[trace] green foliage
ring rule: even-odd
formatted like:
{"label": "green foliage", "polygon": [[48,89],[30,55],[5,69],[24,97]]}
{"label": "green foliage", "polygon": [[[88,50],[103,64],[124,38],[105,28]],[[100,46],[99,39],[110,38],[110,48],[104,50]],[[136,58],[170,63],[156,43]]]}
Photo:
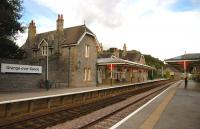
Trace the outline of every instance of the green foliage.
{"label": "green foliage", "polygon": [[23,32],[24,30],[24,28],[19,21],[21,19],[22,15],[21,13],[23,8],[22,7],[22,0],[1,0],[0,3],[0,38],[8,38],[12,37],[15,38],[15,34],[19,32],[17,31]]}
{"label": "green foliage", "polygon": [[163,62],[157,58],[155,58],[150,55],[144,55],[145,60],[146,64],[155,68],[155,70],[153,70],[153,77],[152,75],[152,71],[149,71],[148,74],[149,79],[159,78],[162,76],[161,73],[162,66],[164,69],[164,65],[165,66]]}
{"label": "green foliage", "polygon": [[23,58],[25,53],[24,50],[22,50],[14,43],[10,40],[6,39],[0,39],[0,58],[4,58],[15,59],[21,59]]}
{"label": "green foliage", "polygon": [[22,16],[22,0],[1,0],[0,3],[0,58],[12,58],[19,59],[23,57],[24,53],[24,51],[19,49],[19,48],[14,41],[15,38],[16,40],[16,34],[19,32],[24,32],[25,27],[23,27],[21,23],[19,21]]}
{"label": "green foliage", "polygon": [[155,58],[150,55],[144,55],[145,59],[147,65],[154,67],[157,69],[160,69],[165,66],[163,62],[157,58]]}
{"label": "green foliage", "polygon": [[170,72],[168,71],[166,71],[164,75],[165,78],[170,78],[171,76],[170,77]]}

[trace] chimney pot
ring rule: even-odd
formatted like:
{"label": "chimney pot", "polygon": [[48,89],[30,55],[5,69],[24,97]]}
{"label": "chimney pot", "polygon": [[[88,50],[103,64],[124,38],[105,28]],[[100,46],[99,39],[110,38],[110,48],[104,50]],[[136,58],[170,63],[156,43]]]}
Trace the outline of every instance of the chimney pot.
{"label": "chimney pot", "polygon": [[58,14],[58,18],[56,22],[57,22],[57,30],[59,31],[63,31],[63,23],[64,25],[63,15],[62,14]]}
{"label": "chimney pot", "polygon": [[61,14],[61,19],[63,19],[63,14]]}
{"label": "chimney pot", "polygon": [[58,21],[60,18],[60,14],[58,14]]}

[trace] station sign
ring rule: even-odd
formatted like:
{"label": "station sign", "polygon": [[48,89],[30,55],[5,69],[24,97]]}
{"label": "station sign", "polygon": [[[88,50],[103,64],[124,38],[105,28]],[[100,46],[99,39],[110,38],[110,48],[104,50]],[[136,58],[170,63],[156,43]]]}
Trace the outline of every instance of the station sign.
{"label": "station sign", "polygon": [[25,65],[13,64],[9,64],[1,63],[1,72],[4,73],[42,73],[42,66],[37,66]]}

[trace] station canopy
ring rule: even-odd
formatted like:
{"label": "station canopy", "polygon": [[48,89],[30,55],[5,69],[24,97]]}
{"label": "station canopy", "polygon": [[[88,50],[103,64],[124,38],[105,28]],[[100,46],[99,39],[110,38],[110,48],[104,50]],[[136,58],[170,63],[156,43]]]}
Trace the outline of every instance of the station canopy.
{"label": "station canopy", "polygon": [[186,54],[172,58],[168,59],[165,60],[166,63],[174,67],[181,72],[185,71],[184,70],[184,66],[186,68],[187,72],[191,72],[193,68],[198,66],[199,68],[200,64],[200,53],[189,53],[191,54]]}
{"label": "station canopy", "polygon": [[155,69],[152,67],[144,64],[136,63],[138,62],[134,62],[127,60],[126,60],[113,56],[109,57],[111,58],[98,58],[97,61],[97,65],[101,66],[104,65],[108,65],[112,64],[117,65],[125,65],[132,66],[145,69]]}

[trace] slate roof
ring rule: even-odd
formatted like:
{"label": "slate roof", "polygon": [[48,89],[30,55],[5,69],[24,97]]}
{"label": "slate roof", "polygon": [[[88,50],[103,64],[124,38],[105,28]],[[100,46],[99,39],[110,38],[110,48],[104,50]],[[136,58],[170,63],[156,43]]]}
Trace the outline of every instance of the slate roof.
{"label": "slate roof", "polygon": [[[81,26],[76,26],[68,28],[64,28],[63,33],[64,31],[64,38],[61,42],[61,44],[65,45],[76,44],[80,38],[84,33],[85,32],[86,32],[90,33],[94,35],[94,33],[88,28],[84,25],[79,25]],[[45,32],[45,33],[36,34],[35,41],[35,47],[37,47],[40,42],[41,42],[43,38],[44,39],[49,43],[49,46],[53,46],[54,45],[54,41],[57,33],[60,33],[56,31],[58,30],[54,30],[54,31]]]}
{"label": "slate roof", "polygon": [[186,54],[172,58],[164,60],[167,62],[170,61],[183,60],[200,60],[200,53],[188,53],[190,54]]}
{"label": "slate roof", "polygon": [[69,44],[67,45],[77,43],[79,39],[83,34],[84,32],[88,32],[94,35],[94,33],[84,25],[80,25],[82,26],[78,26],[64,29],[64,35],[65,39],[63,43],[64,44]]}
{"label": "slate roof", "polygon": [[133,50],[131,51],[127,51],[127,53],[125,57],[121,57],[124,59],[129,60],[135,62],[139,62],[140,61],[141,53],[139,51]]}
{"label": "slate roof", "polygon": [[110,58],[112,55],[112,53],[107,50],[108,51],[103,51],[103,52],[98,54],[98,58]]}
{"label": "slate roof", "polygon": [[[124,51],[120,50],[119,51],[119,58],[126,59],[124,60],[129,60],[135,62],[139,62],[140,60],[140,58],[142,54],[138,51],[134,50],[130,51],[127,51],[127,53],[125,57],[122,56],[122,52]],[[113,54],[110,49],[108,50],[101,52],[103,53],[98,54],[98,58],[108,58],[112,56]]]}

